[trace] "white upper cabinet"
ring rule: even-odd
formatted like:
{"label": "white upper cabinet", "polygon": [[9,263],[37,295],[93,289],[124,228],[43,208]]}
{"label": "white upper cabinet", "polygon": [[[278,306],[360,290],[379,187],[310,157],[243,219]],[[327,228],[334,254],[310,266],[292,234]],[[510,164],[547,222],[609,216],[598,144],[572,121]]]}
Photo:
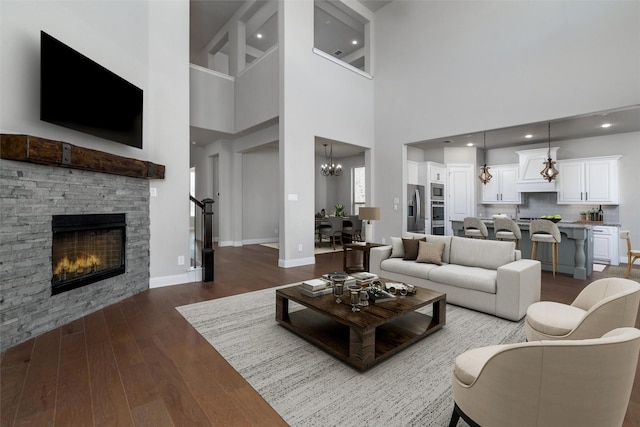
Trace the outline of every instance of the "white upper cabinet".
{"label": "white upper cabinet", "polygon": [[419,184],[418,169],[418,162],[408,160],[407,163],[407,183],[410,184]]}
{"label": "white upper cabinet", "polygon": [[489,166],[489,172],[494,176],[486,185],[481,183],[482,191],[482,204],[521,204],[521,195],[518,191],[517,187],[518,169],[518,165],[501,165],[499,166]]}
{"label": "white upper cabinet", "polygon": [[437,163],[431,162],[427,162],[428,166],[430,181],[432,183],[436,183],[445,184],[445,175],[446,169],[445,165]]}
{"label": "white upper cabinet", "polygon": [[604,204],[614,205],[619,204],[618,163],[620,156],[608,156],[597,158],[566,160],[558,161],[559,174],[556,179],[558,191],[557,198],[559,204]]}

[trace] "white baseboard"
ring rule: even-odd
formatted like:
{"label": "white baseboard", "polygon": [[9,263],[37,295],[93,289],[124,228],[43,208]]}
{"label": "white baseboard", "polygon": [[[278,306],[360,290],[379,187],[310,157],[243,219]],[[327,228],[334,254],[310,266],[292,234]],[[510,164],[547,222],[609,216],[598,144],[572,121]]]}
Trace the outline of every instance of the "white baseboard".
{"label": "white baseboard", "polygon": [[288,268],[315,264],[315,257],[306,257],[308,258],[303,258],[291,259],[287,260],[281,259],[278,260],[278,266],[282,268]]}
{"label": "white baseboard", "polygon": [[243,245],[259,244],[268,243],[275,243],[279,242],[279,239],[274,237],[270,237],[272,238],[267,238],[251,239],[243,240]]}
{"label": "white baseboard", "polygon": [[197,282],[202,280],[202,270],[201,266],[196,268],[192,268],[188,270],[183,274],[168,276],[150,278],[149,283],[149,289],[183,284]]}

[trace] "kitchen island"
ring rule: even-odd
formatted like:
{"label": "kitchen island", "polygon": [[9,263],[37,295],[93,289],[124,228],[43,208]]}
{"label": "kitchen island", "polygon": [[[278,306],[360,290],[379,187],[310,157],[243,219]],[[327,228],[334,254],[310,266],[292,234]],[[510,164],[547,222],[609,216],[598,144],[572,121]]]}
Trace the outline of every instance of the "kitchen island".
{"label": "kitchen island", "polygon": [[[577,279],[585,279],[591,275],[593,270],[593,228],[591,224],[567,222],[560,222],[556,224],[560,230],[562,239],[559,245],[559,259],[558,272],[570,274]],[[522,232],[522,238],[520,242],[520,249],[522,253],[522,258],[531,258],[532,244],[529,234],[530,221],[520,220],[516,221]],[[552,271],[551,260],[551,244],[538,244],[538,259],[542,261],[542,270]],[[452,220],[451,225],[454,235],[464,237],[463,221]],[[484,218],[483,222],[487,227],[489,234],[489,239],[495,239],[494,232],[494,223],[493,219]]]}

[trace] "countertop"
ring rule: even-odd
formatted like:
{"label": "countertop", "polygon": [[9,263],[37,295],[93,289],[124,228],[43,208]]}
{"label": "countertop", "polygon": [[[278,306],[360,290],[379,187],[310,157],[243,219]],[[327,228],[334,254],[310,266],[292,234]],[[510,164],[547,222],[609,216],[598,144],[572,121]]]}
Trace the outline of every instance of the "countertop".
{"label": "countertop", "polygon": [[[557,224],[559,228],[570,228],[581,229],[592,228],[596,226],[603,226],[620,227],[620,224],[612,223],[595,223],[575,221],[561,221],[555,224]],[[495,219],[491,218],[480,218],[481,221],[487,225],[493,225]],[[531,220],[520,219],[515,222],[520,226],[524,225],[528,226]]]}

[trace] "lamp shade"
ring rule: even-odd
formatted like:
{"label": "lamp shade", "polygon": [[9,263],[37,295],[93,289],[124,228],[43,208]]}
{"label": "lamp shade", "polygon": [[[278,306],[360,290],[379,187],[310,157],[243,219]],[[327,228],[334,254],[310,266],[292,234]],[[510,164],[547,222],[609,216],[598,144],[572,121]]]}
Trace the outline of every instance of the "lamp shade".
{"label": "lamp shade", "polygon": [[365,220],[369,221],[374,220],[379,220],[380,218],[380,208],[378,207],[360,207],[358,216],[359,220]]}

